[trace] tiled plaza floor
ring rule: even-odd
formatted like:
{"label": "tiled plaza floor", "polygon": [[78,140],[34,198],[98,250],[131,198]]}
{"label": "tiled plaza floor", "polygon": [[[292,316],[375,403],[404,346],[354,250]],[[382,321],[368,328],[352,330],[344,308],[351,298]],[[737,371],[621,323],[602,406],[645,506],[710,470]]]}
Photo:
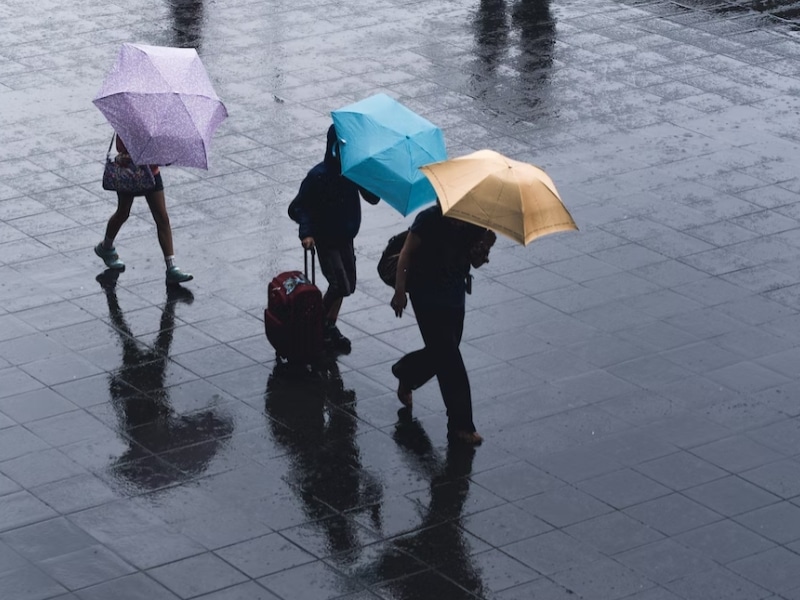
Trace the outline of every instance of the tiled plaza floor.
{"label": "tiled plaza floor", "polygon": [[[7,0],[0,4],[0,597],[4,600],[368,600],[486,599],[499,600],[800,600],[800,122],[800,43],[791,23],[751,9],[772,6],[774,16],[791,17],[794,3],[681,0],[483,0],[314,2],[306,0],[149,0],[64,2]],[[411,222],[384,204],[366,207],[358,240],[360,288],[344,305],[340,326],[354,342],[350,355],[330,356],[313,376],[298,379],[277,366],[262,329],[268,279],[302,263],[300,245],[286,208],[305,172],[321,158],[331,110],[378,92],[390,94],[444,129],[451,157],[486,147],[542,166],[551,174],[582,231],[545,237],[524,248],[501,239],[469,299],[464,344],[484,446],[471,453],[447,447],[442,401],[433,383],[415,393],[414,415],[399,413],[389,366],[421,341],[412,316],[396,319],[374,267],[385,240]],[[91,102],[122,41],[196,47],[231,115],[215,136],[211,170],[163,169],[179,264],[196,275],[183,292],[167,292],[154,227],[142,202],[116,241],[128,269],[114,282],[93,252],[115,203],[99,184],[110,128]]]}

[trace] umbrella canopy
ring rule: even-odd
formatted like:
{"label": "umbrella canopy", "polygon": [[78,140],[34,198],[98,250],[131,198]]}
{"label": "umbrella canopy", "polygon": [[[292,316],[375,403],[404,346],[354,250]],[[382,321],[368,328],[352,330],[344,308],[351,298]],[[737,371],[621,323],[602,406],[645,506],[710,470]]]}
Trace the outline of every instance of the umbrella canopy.
{"label": "umbrella canopy", "polygon": [[435,199],[435,192],[426,178],[420,173],[419,166],[447,159],[443,133],[439,128],[385,94],[378,94],[331,112],[339,141],[340,155],[343,175],[380,197],[405,216]]}
{"label": "umbrella canopy", "polygon": [[218,97],[195,49],[163,47],[125,43],[93,102],[103,114],[124,142],[135,164],[179,165],[207,169],[210,143],[214,131],[227,116],[227,110]]}
{"label": "umbrella canopy", "polygon": [[445,215],[491,229],[524,245],[541,236],[561,231],[578,229],[569,212],[563,204],[552,180],[544,171],[533,165],[513,160],[491,150],[481,150],[470,154],[447,161],[421,167],[436,191]]}

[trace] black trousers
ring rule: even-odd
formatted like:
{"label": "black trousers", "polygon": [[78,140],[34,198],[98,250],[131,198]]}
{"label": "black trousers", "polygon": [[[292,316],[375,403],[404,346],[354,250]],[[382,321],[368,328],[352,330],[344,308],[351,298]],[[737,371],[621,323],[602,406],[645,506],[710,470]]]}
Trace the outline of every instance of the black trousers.
{"label": "black trousers", "polygon": [[464,307],[447,307],[433,306],[415,301],[413,293],[411,300],[425,348],[407,354],[396,363],[395,371],[401,380],[412,389],[417,389],[436,376],[447,411],[448,421],[448,432],[464,431],[469,432],[476,431],[473,421],[470,383],[459,347],[462,337],[465,312]]}

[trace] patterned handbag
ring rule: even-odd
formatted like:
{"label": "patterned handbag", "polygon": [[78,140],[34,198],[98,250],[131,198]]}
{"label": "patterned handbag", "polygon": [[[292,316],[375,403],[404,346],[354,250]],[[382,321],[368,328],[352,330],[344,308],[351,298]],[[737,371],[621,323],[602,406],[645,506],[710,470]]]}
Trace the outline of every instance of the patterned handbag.
{"label": "patterned handbag", "polygon": [[155,189],[155,179],[149,165],[138,166],[129,159],[123,159],[119,156],[112,159],[110,155],[116,134],[114,134],[108,149],[102,183],[103,189],[133,195],[144,194]]}

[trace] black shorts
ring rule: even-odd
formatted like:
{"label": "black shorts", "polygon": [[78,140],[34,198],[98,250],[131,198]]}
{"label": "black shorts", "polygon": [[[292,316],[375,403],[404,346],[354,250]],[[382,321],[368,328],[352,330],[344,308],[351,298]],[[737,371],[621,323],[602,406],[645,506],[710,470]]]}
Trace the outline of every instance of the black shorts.
{"label": "black shorts", "polygon": [[329,285],[326,295],[341,297],[350,296],[356,289],[356,260],[354,251],[353,240],[335,244],[317,244],[317,248],[320,268]]}

